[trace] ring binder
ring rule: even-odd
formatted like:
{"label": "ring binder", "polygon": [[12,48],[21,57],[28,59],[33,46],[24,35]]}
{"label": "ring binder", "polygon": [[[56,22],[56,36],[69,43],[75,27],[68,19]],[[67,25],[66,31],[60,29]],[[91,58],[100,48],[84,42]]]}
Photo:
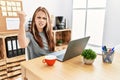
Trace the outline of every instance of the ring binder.
{"label": "ring binder", "polygon": [[19,48],[19,46],[17,36],[12,36],[10,37],[6,37],[5,39],[5,43],[6,47],[7,57],[9,58],[21,55],[25,54],[25,48]]}

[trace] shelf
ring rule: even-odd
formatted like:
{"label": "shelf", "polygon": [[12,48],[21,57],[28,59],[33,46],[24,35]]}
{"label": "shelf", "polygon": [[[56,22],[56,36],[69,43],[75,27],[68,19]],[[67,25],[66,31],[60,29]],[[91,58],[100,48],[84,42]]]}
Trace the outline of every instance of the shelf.
{"label": "shelf", "polygon": [[7,71],[10,72],[17,71],[15,70],[20,70],[21,68],[21,66],[16,66],[14,67],[7,67]]}
{"label": "shelf", "polygon": [[22,55],[14,57],[10,58],[7,58],[6,61],[8,63],[12,63],[16,62],[25,61],[25,55]]}
{"label": "shelf", "polygon": [[0,80],[9,80],[7,78],[7,74],[0,76]]}
{"label": "shelf", "polygon": [[6,55],[8,54],[7,51],[8,53],[6,44],[7,43],[6,40],[6,38],[10,38],[11,40],[8,41],[12,41],[14,38],[14,42],[16,38],[17,41],[17,34],[2,34],[4,35],[0,34],[0,80],[15,80],[12,78],[14,78],[21,75],[21,68],[20,63],[26,60],[25,57],[25,52],[23,51],[19,51],[22,53],[18,54],[20,55],[14,56],[10,58]]}
{"label": "shelf", "polygon": [[6,65],[2,65],[4,66],[0,66],[0,71],[2,71],[7,70],[7,69]]}
{"label": "shelf", "polygon": [[61,29],[59,30],[53,30],[53,32],[58,32],[67,31],[71,31],[71,29]]}
{"label": "shelf", "polygon": [[6,65],[6,60],[5,59],[1,59],[0,62],[0,66]]}
{"label": "shelf", "polygon": [[[53,30],[54,40],[55,44],[55,48],[54,51],[58,51],[64,49],[66,49],[68,44],[71,39],[71,29],[63,29],[59,30]],[[58,41],[61,40],[62,41],[62,45],[59,45],[58,47]]]}
{"label": "shelf", "polygon": [[7,75],[10,79],[10,77],[15,77],[21,74],[21,70],[17,70],[17,71],[10,72],[10,74],[8,71]]}

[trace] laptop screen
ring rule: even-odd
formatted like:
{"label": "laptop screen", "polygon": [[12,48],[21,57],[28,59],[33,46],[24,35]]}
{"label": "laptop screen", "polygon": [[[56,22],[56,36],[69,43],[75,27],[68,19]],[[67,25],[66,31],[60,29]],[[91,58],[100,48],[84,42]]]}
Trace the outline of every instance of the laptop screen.
{"label": "laptop screen", "polygon": [[66,60],[74,57],[80,55],[85,48],[87,44],[90,37],[89,35],[88,37],[86,37],[75,40],[70,41],[67,48],[66,53],[65,53],[63,61],[65,61]]}

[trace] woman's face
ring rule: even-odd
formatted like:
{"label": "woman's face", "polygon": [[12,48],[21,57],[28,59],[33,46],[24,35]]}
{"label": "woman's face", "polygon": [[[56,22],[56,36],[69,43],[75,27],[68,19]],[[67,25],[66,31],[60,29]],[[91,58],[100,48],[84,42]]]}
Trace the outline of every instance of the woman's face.
{"label": "woman's face", "polygon": [[46,14],[42,11],[40,11],[36,14],[35,19],[35,23],[39,32],[43,31],[43,28],[46,26],[47,22],[47,18]]}

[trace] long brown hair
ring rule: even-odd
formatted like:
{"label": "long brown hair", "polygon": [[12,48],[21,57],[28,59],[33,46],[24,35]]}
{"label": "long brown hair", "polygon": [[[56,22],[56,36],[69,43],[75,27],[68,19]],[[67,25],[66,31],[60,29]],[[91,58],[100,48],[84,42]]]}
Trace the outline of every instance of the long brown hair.
{"label": "long brown hair", "polygon": [[45,13],[47,17],[47,23],[43,30],[44,32],[48,43],[49,51],[53,51],[54,49],[54,41],[52,32],[52,28],[51,23],[50,16],[47,10],[43,7],[38,7],[34,13],[33,16],[30,30],[33,35],[34,38],[40,47],[43,48],[44,47],[43,42],[39,34],[39,32],[35,23],[35,17],[38,12],[41,11]]}

